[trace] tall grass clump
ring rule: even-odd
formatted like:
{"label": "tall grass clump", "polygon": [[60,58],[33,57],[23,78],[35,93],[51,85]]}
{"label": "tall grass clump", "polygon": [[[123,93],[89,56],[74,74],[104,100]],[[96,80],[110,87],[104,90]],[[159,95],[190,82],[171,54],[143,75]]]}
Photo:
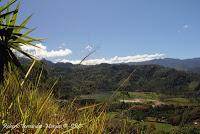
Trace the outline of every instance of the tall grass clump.
{"label": "tall grass clump", "polygon": [[59,102],[57,102],[52,93],[56,82],[50,84],[49,89],[41,89],[37,86],[40,81],[40,77],[36,80],[37,82],[32,82],[28,80],[20,79],[19,75],[16,70],[14,74],[9,72],[6,74],[6,78],[4,82],[0,87],[0,121],[1,125],[0,130],[1,133],[54,133],[84,133],[99,134],[105,132],[106,113],[104,108],[102,104],[95,105],[84,107],[79,107],[73,103],[75,102],[73,101],[68,102],[61,106]]}

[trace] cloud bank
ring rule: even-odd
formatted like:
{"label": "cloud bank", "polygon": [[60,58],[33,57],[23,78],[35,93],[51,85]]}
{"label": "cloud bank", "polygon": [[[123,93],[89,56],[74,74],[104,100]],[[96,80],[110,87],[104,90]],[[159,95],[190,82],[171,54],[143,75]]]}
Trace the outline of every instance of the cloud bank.
{"label": "cloud bank", "polygon": [[[113,64],[122,63],[137,62],[150,61],[148,60],[160,59],[165,58],[165,55],[163,54],[146,54],[142,55],[129,56],[121,57],[117,56],[110,58],[106,58],[94,59],[90,59],[86,60],[81,64],[88,65],[94,65],[104,63]],[[73,60],[61,59],[57,59],[56,62],[61,62],[66,63],[68,62],[74,64],[79,64],[81,60]]]}
{"label": "cloud bank", "polygon": [[[80,60],[72,60],[66,59],[66,56],[68,56],[73,53],[72,52],[70,49],[64,48],[60,48],[57,50],[47,50],[47,47],[41,44],[36,44],[37,47],[29,46],[22,46],[21,49],[36,57],[37,58],[41,59],[44,58],[49,59],[47,58],[52,58],[57,59],[53,62],[57,63],[58,62],[67,63],[78,64],[82,61]],[[95,65],[103,63],[114,64],[122,63],[137,62],[149,61],[150,60],[166,58],[164,54],[155,53],[157,54],[148,54],[129,56],[125,56],[123,57],[117,56],[109,58],[105,58],[87,59],[81,63],[87,65]],[[93,47],[88,45],[85,49],[86,49],[89,51],[90,51],[94,48]]]}
{"label": "cloud bank", "polygon": [[62,57],[67,56],[73,53],[72,52],[70,49],[64,48],[66,49],[52,50],[48,51],[46,46],[45,46],[41,44],[36,44],[37,47],[29,46],[23,46],[21,47],[22,49],[23,50],[40,59],[45,58],[51,58]]}

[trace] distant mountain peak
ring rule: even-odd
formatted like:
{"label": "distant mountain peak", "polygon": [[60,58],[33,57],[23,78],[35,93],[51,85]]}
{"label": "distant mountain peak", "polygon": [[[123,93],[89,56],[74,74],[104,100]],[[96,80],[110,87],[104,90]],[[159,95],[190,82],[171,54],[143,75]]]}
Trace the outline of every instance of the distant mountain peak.
{"label": "distant mountain peak", "polygon": [[151,64],[160,65],[165,67],[174,68],[178,70],[190,71],[193,72],[200,73],[200,58],[184,59],[177,59],[169,58],[166,58],[162,59],[157,59],[148,61],[140,62],[132,62],[127,64],[132,65],[147,65]]}

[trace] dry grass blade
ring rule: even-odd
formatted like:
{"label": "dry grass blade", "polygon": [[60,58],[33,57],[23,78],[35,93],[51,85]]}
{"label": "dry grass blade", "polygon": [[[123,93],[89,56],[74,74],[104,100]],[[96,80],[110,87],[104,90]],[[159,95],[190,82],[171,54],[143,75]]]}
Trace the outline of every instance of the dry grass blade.
{"label": "dry grass blade", "polygon": [[29,68],[29,69],[26,74],[24,79],[21,84],[22,87],[24,83],[27,79],[31,72],[31,71],[33,68],[36,62],[36,60],[33,60],[33,62]]}
{"label": "dry grass blade", "polygon": [[136,70],[135,68],[130,74],[122,83],[115,91],[115,93],[113,93],[111,97],[110,96],[107,102],[109,103],[111,100],[112,102],[112,100],[115,96],[117,92],[118,91],[124,86],[127,81],[129,81],[129,80],[133,75]]}
{"label": "dry grass blade", "polygon": [[80,65],[90,56],[97,51],[95,50],[92,51],[81,60],[79,64]]}
{"label": "dry grass blade", "polygon": [[104,103],[98,103],[100,104],[96,104],[88,106],[83,107],[78,109],[78,111],[84,110],[96,107],[103,104]]}
{"label": "dry grass blade", "polygon": [[37,113],[36,117],[38,117],[41,113],[43,109],[44,111],[44,107],[47,102],[50,98],[53,92],[53,89],[56,84],[58,81],[58,79],[53,85],[50,90],[50,91],[46,97],[39,110]]}
{"label": "dry grass blade", "polygon": [[37,82],[35,86],[36,90],[38,88],[42,75],[44,67],[42,65],[42,70],[41,70],[37,81],[35,82]]}

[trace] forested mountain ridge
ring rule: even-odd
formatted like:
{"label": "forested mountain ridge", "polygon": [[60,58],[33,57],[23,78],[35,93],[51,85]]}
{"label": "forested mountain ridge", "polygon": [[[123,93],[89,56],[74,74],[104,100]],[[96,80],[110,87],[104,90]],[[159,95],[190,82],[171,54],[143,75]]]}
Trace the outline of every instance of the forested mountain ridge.
{"label": "forested mountain ridge", "polygon": [[[158,65],[139,65],[117,64],[104,64],[85,66],[87,65],[74,65],[70,63],[53,63],[46,60],[41,60],[45,65],[44,69],[48,78],[48,79],[59,78],[59,81],[55,89],[55,93],[58,97],[62,97],[66,98],[74,95],[83,94],[88,94],[98,92],[110,91],[114,91],[120,87],[121,91],[139,91],[152,92],[156,92],[173,95],[182,94],[186,95],[197,94],[200,87],[200,75],[195,73],[177,70],[170,68],[165,67]],[[130,78],[122,88],[121,85],[129,76]],[[134,73],[130,77],[130,74],[134,71]],[[24,63],[27,63],[26,59]]]}
{"label": "forested mountain ridge", "polygon": [[174,95],[178,94],[196,92],[200,83],[200,77],[198,74],[187,72],[182,71],[178,71],[174,69],[164,67],[157,65],[137,65],[115,64],[104,64],[89,66],[79,65],[75,65],[68,63],[59,63],[55,64],[51,64],[50,73],[49,72],[49,77],[61,77],[57,87],[58,91],[60,95],[71,92],[75,94],[88,94],[96,92],[109,91],[115,91],[122,84],[124,80],[128,78],[130,74],[134,71],[130,78],[120,90],[125,91],[149,91],[157,92]]}
{"label": "forested mountain ridge", "polygon": [[127,63],[130,65],[150,65],[148,64],[160,65],[166,67],[174,68],[178,70],[189,71],[197,73],[200,73],[200,58],[184,59],[185,60],[178,59],[167,58],[163,59],[158,59],[147,61],[141,62],[137,62]]}

